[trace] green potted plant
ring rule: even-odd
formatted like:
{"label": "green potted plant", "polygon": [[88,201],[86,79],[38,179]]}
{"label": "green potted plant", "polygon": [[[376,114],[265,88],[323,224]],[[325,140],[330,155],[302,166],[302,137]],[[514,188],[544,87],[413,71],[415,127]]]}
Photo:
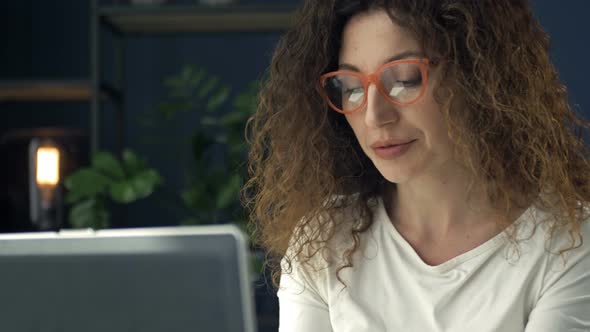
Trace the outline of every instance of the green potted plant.
{"label": "green potted plant", "polygon": [[131,150],[125,149],[120,160],[111,153],[103,151],[95,153],[92,157],[91,165],[78,170],[65,179],[64,185],[68,191],[65,198],[66,203],[72,204],[68,218],[70,225],[75,228],[109,228],[111,223],[108,205],[112,203],[119,204],[127,204],[149,196],[162,182],[162,178],[156,170],[148,167],[145,161],[139,158]]}
{"label": "green potted plant", "polygon": [[[244,218],[239,198],[239,193],[244,181],[246,173],[247,145],[244,136],[246,123],[255,110],[260,81],[250,82],[245,90],[233,95],[229,86],[222,83],[220,79],[207,73],[205,69],[186,64],[178,73],[164,79],[166,95],[163,101],[141,120],[150,133],[160,127],[178,126],[189,122],[191,126],[191,134],[182,143],[169,141],[157,135],[159,139],[150,143],[162,146],[178,146],[178,157],[185,166],[185,187],[178,193],[183,203],[191,212],[181,223],[186,224],[199,224],[235,221],[243,225]],[[195,114],[198,118],[197,122],[192,121]],[[183,158],[183,154],[189,153],[188,158]]]}
{"label": "green potted plant", "polygon": [[[142,121],[146,127],[156,127],[168,122],[184,123],[190,121],[192,134],[187,138],[184,145],[180,143],[180,151],[189,151],[191,162],[186,171],[185,187],[178,193],[184,205],[191,213],[180,222],[187,225],[226,222],[230,221],[236,223],[250,238],[250,244],[255,243],[254,234],[247,226],[247,220],[240,201],[240,192],[247,174],[247,159],[248,147],[244,137],[247,121],[256,110],[258,93],[261,82],[257,80],[250,82],[244,90],[232,95],[231,88],[217,77],[209,74],[205,69],[192,65],[185,65],[179,72],[164,79],[164,85],[166,89],[166,98]],[[258,274],[262,272],[264,255],[263,251],[252,248],[251,260],[253,271]],[[189,119],[194,114],[198,115],[198,121],[192,123]],[[171,144],[160,138],[155,144]]]}
{"label": "green potted plant", "polygon": [[[179,192],[166,191],[159,171],[151,168],[132,151],[125,150],[120,160],[109,152],[99,152],[93,156],[91,166],[77,171],[64,182],[69,192],[65,200],[73,205],[68,218],[73,227],[107,228],[111,225],[108,204],[127,204],[147,197],[158,191],[175,196],[171,201],[181,201],[184,218],[178,223],[188,225],[234,221],[250,238],[250,242],[254,244],[253,233],[249,231],[239,197],[246,173],[247,146],[244,135],[246,124],[256,107],[259,81],[252,81],[246,89],[232,96],[229,86],[221,83],[220,79],[193,65],[185,65],[180,72],[165,79],[166,97],[156,108],[139,120],[151,135],[159,138],[151,144],[158,144],[169,150],[174,145],[180,154],[188,154],[192,162],[185,168],[186,184]],[[192,128],[192,134],[186,138],[184,144],[167,140],[153,132],[159,128],[175,126],[186,122],[185,117],[198,113],[199,119]],[[261,273],[263,253],[259,251],[252,254],[252,266],[255,273]]]}

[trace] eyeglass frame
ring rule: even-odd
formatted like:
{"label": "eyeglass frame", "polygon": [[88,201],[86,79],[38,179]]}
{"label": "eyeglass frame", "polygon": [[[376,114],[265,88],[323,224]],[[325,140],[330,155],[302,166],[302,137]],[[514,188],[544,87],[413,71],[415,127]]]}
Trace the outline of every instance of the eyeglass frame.
{"label": "eyeglass frame", "polygon": [[[419,59],[402,59],[389,62],[382,65],[374,72],[366,75],[361,73],[349,70],[340,70],[326,73],[320,76],[319,82],[320,86],[319,91],[322,97],[334,111],[344,114],[349,114],[357,112],[366,106],[368,102],[368,88],[370,83],[374,83],[377,89],[386,100],[395,105],[402,106],[406,106],[415,103],[425,94],[428,81],[428,72],[432,61],[426,58],[421,58]],[[386,69],[404,63],[416,64],[419,65],[422,77],[421,91],[417,97],[410,101],[406,102],[401,102],[392,98],[384,89],[379,78],[382,72]],[[326,93],[325,85],[328,78],[342,74],[351,75],[360,79],[363,85],[364,93],[363,102],[356,108],[350,111],[341,110],[334,105]]]}

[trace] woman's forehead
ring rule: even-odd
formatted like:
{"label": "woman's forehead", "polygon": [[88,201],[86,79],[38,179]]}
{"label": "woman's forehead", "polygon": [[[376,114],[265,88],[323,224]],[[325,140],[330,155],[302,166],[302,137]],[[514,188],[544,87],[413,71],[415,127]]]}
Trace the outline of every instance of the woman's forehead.
{"label": "woman's forehead", "polygon": [[339,64],[346,63],[354,66],[363,71],[371,71],[391,57],[404,52],[419,52],[419,44],[408,31],[393,22],[387,13],[383,10],[375,10],[367,12],[363,12],[352,17],[345,26],[341,38],[341,47],[339,53]]}

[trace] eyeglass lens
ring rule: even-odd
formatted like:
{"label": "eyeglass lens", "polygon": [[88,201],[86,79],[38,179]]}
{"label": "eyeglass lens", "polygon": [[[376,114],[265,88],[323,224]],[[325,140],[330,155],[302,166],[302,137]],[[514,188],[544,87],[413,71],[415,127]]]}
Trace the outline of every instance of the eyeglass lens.
{"label": "eyeglass lens", "polygon": [[[410,63],[403,63],[388,67],[381,71],[379,76],[380,82],[388,97],[394,101],[405,103],[411,102],[418,98],[422,89],[423,80],[421,68],[418,64]],[[359,107],[364,101],[366,97],[366,90],[360,77],[348,74],[338,74],[338,75],[327,78],[324,85],[325,94],[336,108],[341,111],[347,112],[352,111]]]}

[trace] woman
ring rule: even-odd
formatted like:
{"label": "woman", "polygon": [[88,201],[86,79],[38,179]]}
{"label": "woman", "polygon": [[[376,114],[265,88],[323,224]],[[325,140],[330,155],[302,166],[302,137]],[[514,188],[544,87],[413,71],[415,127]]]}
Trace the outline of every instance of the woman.
{"label": "woman", "polygon": [[269,79],[261,93],[259,109],[251,121],[250,180],[246,187],[259,240],[268,249],[279,287],[280,331],[519,331],[590,331],[590,247],[589,238],[590,158],[578,131],[589,126],[569,109],[565,91],[548,56],[548,39],[525,0],[365,0],[308,0],[300,13],[296,24],[281,41],[273,57]]}

